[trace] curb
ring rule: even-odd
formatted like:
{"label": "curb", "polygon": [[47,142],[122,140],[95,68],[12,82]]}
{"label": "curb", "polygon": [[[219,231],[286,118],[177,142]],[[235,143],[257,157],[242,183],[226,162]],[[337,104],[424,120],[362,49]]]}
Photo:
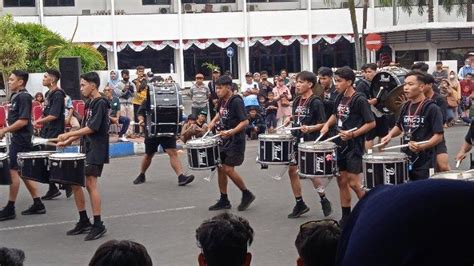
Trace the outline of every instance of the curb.
{"label": "curb", "polygon": [[[116,158],[129,156],[136,155],[141,155],[145,153],[145,147],[144,143],[130,142],[119,142],[115,143],[109,143],[109,158]],[[64,153],[65,152],[79,153],[79,146],[69,146],[64,149]],[[162,153],[164,152],[161,146],[159,146],[158,153]],[[177,149],[183,149],[182,145],[177,144]]]}

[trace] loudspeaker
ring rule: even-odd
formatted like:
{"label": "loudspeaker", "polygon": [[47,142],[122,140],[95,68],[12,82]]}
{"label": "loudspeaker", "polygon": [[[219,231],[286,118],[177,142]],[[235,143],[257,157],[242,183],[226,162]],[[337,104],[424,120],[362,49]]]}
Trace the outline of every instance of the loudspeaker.
{"label": "loudspeaker", "polygon": [[64,90],[66,94],[70,96],[74,100],[80,100],[81,98],[80,85],[81,63],[80,57],[60,57],[59,60],[59,70],[61,74],[60,84],[62,89]]}

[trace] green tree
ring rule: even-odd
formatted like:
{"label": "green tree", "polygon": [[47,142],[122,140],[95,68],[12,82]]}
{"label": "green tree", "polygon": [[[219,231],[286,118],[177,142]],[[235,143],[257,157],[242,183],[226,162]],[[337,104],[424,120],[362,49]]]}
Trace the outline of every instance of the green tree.
{"label": "green tree", "polygon": [[9,91],[7,81],[10,74],[13,70],[18,69],[22,69],[26,67],[27,63],[27,45],[23,41],[18,33],[14,29],[15,23],[11,15],[8,15],[0,18],[0,70],[4,83],[5,93],[9,96]]}
{"label": "green tree", "polygon": [[77,56],[81,58],[82,72],[84,73],[92,71],[101,70],[105,69],[106,63],[101,53],[95,48],[91,45],[87,44],[83,44],[73,43],[66,41],[57,42],[56,40],[47,40],[48,46],[46,53],[46,67],[59,69],[59,58],[64,57]]}

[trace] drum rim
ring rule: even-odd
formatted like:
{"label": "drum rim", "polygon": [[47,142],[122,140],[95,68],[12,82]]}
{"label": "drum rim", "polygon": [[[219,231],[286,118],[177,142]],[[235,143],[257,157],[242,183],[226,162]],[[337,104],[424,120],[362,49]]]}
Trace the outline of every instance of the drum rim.
{"label": "drum rim", "polygon": [[48,158],[51,153],[47,153],[42,151],[33,151],[31,152],[20,152],[17,154],[17,158],[20,159],[27,159],[44,158]]}
{"label": "drum rim", "polygon": [[189,144],[187,143],[183,146],[187,149],[203,148],[207,148],[214,147],[218,146],[218,144],[216,140],[215,142],[209,143],[201,143]]}
{"label": "drum rim", "polygon": [[[337,146],[336,144],[332,142],[320,143],[314,143],[304,142],[298,144],[298,150],[301,151],[309,152],[318,151],[333,151],[335,150]],[[312,148],[318,146],[316,145],[326,146],[328,147],[324,147],[313,149]]]}
{"label": "drum rim", "polygon": [[392,159],[390,161],[392,161],[395,159],[402,160],[406,160],[409,158],[408,157],[405,153],[399,152],[375,152],[377,153],[373,153],[369,154],[367,153],[362,156],[363,161],[375,161],[390,162],[384,158],[385,157],[380,155],[393,156],[389,158],[388,159]]}
{"label": "drum rim", "polygon": [[[474,181],[474,173],[470,172],[471,173],[465,173],[465,171],[461,170],[449,170],[451,171],[440,172],[436,173],[432,176],[429,178],[438,179],[459,180]],[[441,177],[444,175],[456,175],[459,177],[457,178],[453,178]],[[471,177],[465,177],[464,179],[464,175],[467,175]]]}
{"label": "drum rim", "polygon": [[291,162],[291,160],[287,162],[282,162],[284,161],[278,162],[270,162],[257,160],[256,162],[260,164],[269,165],[289,165]]}
{"label": "drum rim", "polygon": [[0,153],[0,160],[10,159],[9,158],[9,154],[7,153]]}
{"label": "drum rim", "polygon": [[[87,156],[83,153],[52,153],[54,154],[49,154],[49,159],[52,160],[62,160],[79,159],[85,159],[86,157]],[[77,155],[75,156],[69,156],[71,157],[64,156],[65,155],[63,154],[70,155]],[[59,156],[62,155],[64,155],[63,156]]]}
{"label": "drum rim", "polygon": [[293,135],[289,134],[283,134],[274,133],[270,134],[261,134],[258,136],[258,140],[261,141],[267,141],[265,140],[273,141],[277,141],[286,140],[290,141],[295,139],[295,137]]}
{"label": "drum rim", "polygon": [[305,174],[301,173],[298,169],[298,175],[305,178],[314,178],[318,177],[321,178],[328,178],[335,177],[335,175],[334,174],[326,175],[313,175]]}

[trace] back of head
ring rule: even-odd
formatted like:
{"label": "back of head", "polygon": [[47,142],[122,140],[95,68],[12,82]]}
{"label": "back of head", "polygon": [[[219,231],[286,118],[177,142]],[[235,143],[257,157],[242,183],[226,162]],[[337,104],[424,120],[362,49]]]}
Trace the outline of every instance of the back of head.
{"label": "back of head", "polygon": [[338,243],[341,235],[341,230],[337,222],[330,220],[321,220],[317,221],[311,221],[302,225],[295,241],[295,245],[297,249],[299,256],[302,260],[305,266],[333,266],[335,263]]}
{"label": "back of head", "polygon": [[153,266],[152,261],[145,247],[138,243],[132,241],[124,240],[121,241],[117,240],[110,240],[101,245],[96,251],[94,255],[89,263],[89,266]]}
{"label": "back of head", "polygon": [[233,82],[231,77],[227,75],[222,75],[224,76],[219,77],[217,81],[216,80],[216,85],[219,86],[232,86],[232,84]]}
{"label": "back of head", "polygon": [[4,247],[0,248],[0,265],[11,266],[22,266],[25,259],[25,255],[23,251],[18,249],[8,248]]}
{"label": "back of head", "polygon": [[45,71],[47,72],[45,73],[48,73],[48,75],[53,77],[55,78],[55,82],[59,81],[61,77],[61,75],[59,71],[55,69],[49,69]]}
{"label": "back of head", "polygon": [[418,63],[413,64],[411,68],[411,70],[418,70],[423,72],[427,72],[429,68],[429,67],[426,63],[422,62],[418,62]]}
{"label": "back of head", "polygon": [[230,266],[241,266],[245,263],[247,252],[247,247],[250,246],[253,240],[254,231],[246,219],[228,213],[224,213],[203,222],[196,231],[196,238],[204,256],[207,266],[219,266],[223,265]]}
{"label": "back of head", "polygon": [[353,70],[349,67],[345,66],[337,69],[334,74],[345,80],[351,80],[352,82],[352,84],[354,84],[355,78],[355,74]]}
{"label": "back of head", "polygon": [[90,83],[94,83],[98,89],[100,86],[100,79],[99,75],[95,72],[87,72],[89,73],[82,74],[80,77],[86,81]]}
{"label": "back of head", "polygon": [[424,72],[425,76],[425,84],[433,84],[435,83],[435,79],[434,78],[431,74],[425,73]]}
{"label": "back of head", "polygon": [[16,70],[12,71],[12,74],[16,76],[19,80],[23,80],[23,86],[26,86],[27,82],[28,82],[29,76],[28,72],[27,72],[20,70]]}
{"label": "back of head", "polygon": [[370,69],[374,71],[377,71],[377,65],[374,63],[366,63],[368,64],[364,64],[361,68],[361,70],[366,71],[364,70]]}
{"label": "back of head", "polygon": [[318,70],[318,75],[322,76],[326,76],[331,77],[333,76],[333,71],[328,67],[320,67]]}

